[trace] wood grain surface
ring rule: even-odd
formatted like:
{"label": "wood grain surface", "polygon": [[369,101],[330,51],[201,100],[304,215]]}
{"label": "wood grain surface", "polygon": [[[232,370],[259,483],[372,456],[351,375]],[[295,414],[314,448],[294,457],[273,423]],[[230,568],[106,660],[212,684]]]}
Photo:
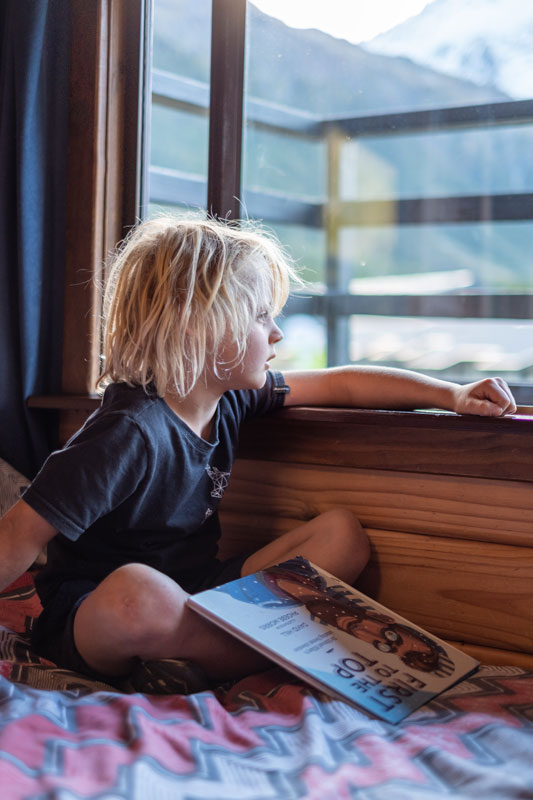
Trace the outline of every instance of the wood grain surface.
{"label": "wood grain surface", "polygon": [[501,418],[458,416],[453,414],[321,408],[289,408],[263,419],[256,420],[243,427],[239,456],[254,459],[260,452],[263,459],[269,460],[329,466],[357,467],[461,476],[533,481],[533,419],[516,416]]}
{"label": "wood grain surface", "polygon": [[533,603],[531,597],[533,578],[533,551],[527,548],[388,531],[369,530],[373,554],[371,561],[358,583],[359,589],[444,639],[453,639],[500,649],[533,653]]}
{"label": "wood grain surface", "polygon": [[233,515],[245,514],[259,536],[266,537],[273,517],[276,525],[286,529],[329,509],[340,506],[349,508],[356,514],[364,526],[409,532],[528,546],[533,545],[533,490],[528,482],[465,478],[390,471],[354,469],[238,459],[235,463],[223,506],[224,511]]}

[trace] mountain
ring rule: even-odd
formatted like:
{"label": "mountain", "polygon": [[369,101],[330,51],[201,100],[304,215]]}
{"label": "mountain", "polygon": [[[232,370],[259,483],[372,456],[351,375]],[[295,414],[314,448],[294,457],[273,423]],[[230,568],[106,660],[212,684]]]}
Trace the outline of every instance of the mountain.
{"label": "mountain", "polygon": [[533,3],[528,0],[435,0],[418,15],[363,44],[364,49],[375,54],[407,57],[418,63],[454,77],[470,80],[479,86],[500,90],[515,99],[531,98],[533,94]]}
{"label": "mountain", "polygon": [[[248,8],[246,89],[249,95],[273,103],[325,116],[371,114],[480,103],[508,99],[505,93],[493,87],[480,87],[461,76],[451,76],[431,67],[422,68],[408,59],[381,55],[314,29],[296,30],[259,10],[250,2]],[[209,78],[211,0],[156,0],[154,20],[154,67],[207,82]]]}

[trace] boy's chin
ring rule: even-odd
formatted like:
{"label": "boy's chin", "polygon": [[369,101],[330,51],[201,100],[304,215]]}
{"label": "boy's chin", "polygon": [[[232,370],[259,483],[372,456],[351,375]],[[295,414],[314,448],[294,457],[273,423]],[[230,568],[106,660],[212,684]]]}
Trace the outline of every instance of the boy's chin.
{"label": "boy's chin", "polygon": [[236,385],[234,388],[238,390],[240,389],[257,390],[263,388],[266,382],[267,370],[252,376],[241,376],[241,378],[236,380]]}

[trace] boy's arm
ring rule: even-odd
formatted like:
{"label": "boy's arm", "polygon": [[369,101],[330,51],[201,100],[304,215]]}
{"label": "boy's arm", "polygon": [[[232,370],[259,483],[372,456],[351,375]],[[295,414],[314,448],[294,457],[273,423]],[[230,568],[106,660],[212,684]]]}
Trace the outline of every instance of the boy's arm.
{"label": "boy's arm", "polygon": [[31,566],[47,543],[58,531],[23,500],[19,500],[6,514],[0,521],[0,591],[7,587],[20,575]]}
{"label": "boy's arm", "polygon": [[473,414],[495,416],[515,413],[516,405],[510,389],[502,378],[490,378],[464,385],[432,378],[419,373],[400,369],[359,366],[354,365],[320,370],[285,372],[284,377],[291,390],[285,398],[285,406],[303,405],[408,410],[419,408],[438,408],[462,414]]}

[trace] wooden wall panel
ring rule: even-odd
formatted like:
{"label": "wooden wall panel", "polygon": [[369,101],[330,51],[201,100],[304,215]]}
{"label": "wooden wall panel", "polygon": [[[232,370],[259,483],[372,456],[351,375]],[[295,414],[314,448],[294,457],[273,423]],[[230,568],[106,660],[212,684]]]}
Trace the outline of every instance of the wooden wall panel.
{"label": "wooden wall panel", "polygon": [[[531,588],[533,584],[533,552],[528,548],[391,531],[367,529],[372,549],[371,561],[357,583],[360,590],[442,638],[495,648],[533,654],[533,604],[531,600]],[[224,516],[224,524],[230,524],[238,541],[248,549],[255,549],[267,525],[258,530],[252,516],[233,515]],[[273,527],[278,534],[290,528],[290,521],[285,518],[276,518]]]}
{"label": "wooden wall panel", "polygon": [[475,645],[459,641],[447,640],[452,645],[462,650],[484,664],[503,666],[519,667],[533,672],[533,655],[526,653],[498,649]]}
{"label": "wooden wall panel", "polygon": [[418,474],[414,473],[316,466],[247,460],[237,460],[234,466],[228,491],[223,504],[224,511],[232,515],[245,513],[253,528],[263,540],[268,539],[268,530],[272,517],[285,530],[336,506],[351,508],[365,527],[369,527],[528,546],[533,544],[533,494],[530,483]]}
{"label": "wooden wall panel", "polygon": [[326,467],[247,460],[237,460],[221,510],[223,530],[222,556],[254,550],[282,533],[332,507],[343,506],[354,510],[367,530],[372,546],[372,559],[357,584],[361,590],[444,639],[456,641],[483,654],[485,663],[517,663],[533,667],[533,603],[530,596],[533,583],[533,493],[528,482],[465,478],[387,471]]}
{"label": "wooden wall panel", "polygon": [[533,653],[533,604],[531,600],[531,588],[533,584],[533,551],[527,548],[462,540],[456,540],[386,531],[369,530],[373,554],[371,561],[358,583],[359,588],[413,621],[445,639],[451,639],[503,649]]}

